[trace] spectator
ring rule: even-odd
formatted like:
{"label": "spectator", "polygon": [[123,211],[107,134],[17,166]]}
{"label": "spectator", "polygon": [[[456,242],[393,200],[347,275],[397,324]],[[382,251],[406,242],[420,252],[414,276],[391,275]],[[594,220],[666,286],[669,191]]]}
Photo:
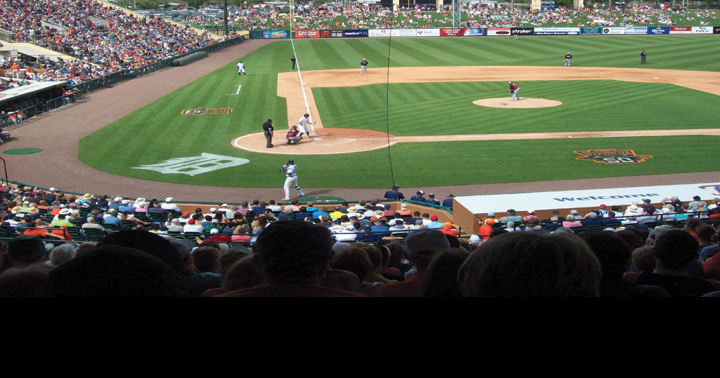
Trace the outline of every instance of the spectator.
{"label": "spectator", "polygon": [[21,268],[31,264],[42,263],[47,259],[47,252],[44,244],[40,238],[36,236],[26,235],[21,235],[9,241],[7,249],[8,252],[9,262],[15,267]]}
{"label": "spectator", "polygon": [[702,250],[700,254],[700,261],[705,262],[716,255],[720,249],[720,230],[710,239],[715,243],[707,247]]}
{"label": "spectator", "polygon": [[450,244],[446,236],[440,230],[434,229],[423,229],[410,234],[405,241],[405,252],[410,262],[416,267],[417,271],[411,278],[405,281],[391,284],[386,284],[377,289],[377,297],[422,297],[422,282],[425,272],[433,257],[437,254],[450,248]]}
{"label": "spectator", "polygon": [[508,216],[504,217],[499,220],[502,223],[506,224],[509,222],[513,222],[517,224],[522,222],[523,218],[522,217],[517,215],[516,210],[512,209],[510,209],[506,212],[508,212]]}
{"label": "spectator", "polygon": [[258,253],[253,256],[255,264],[261,269],[265,276],[263,283],[252,288],[239,290],[222,295],[224,297],[357,297],[362,295],[321,286],[321,280],[328,267],[332,250],[332,240],[327,229],[307,222],[280,221],[272,224],[259,236],[256,243]]}
{"label": "spectator", "polygon": [[[263,274],[257,269],[252,256],[247,256],[235,263],[227,272],[225,276],[224,284],[222,289],[223,293],[228,293],[244,289],[248,289],[262,284],[264,280]],[[218,296],[222,294],[214,294]]]}
{"label": "spectator", "polygon": [[585,242],[575,236],[565,233],[557,233],[542,235],[535,233],[521,232],[500,235],[485,242],[468,258],[459,271],[460,286],[464,297],[598,297],[600,293],[600,283],[602,275],[601,265]]}
{"label": "spectator", "polygon": [[639,275],[646,271],[650,272],[655,269],[655,258],[653,254],[653,246],[646,246],[644,247],[635,249],[632,254],[632,263],[634,266],[634,272],[627,272],[625,276],[630,282],[635,282]]}
{"label": "spectator", "polygon": [[44,297],[46,289],[49,273],[55,267],[41,264],[32,264],[22,267],[8,269],[0,275],[0,298]]}
{"label": "spectator", "polygon": [[664,290],[656,286],[643,286],[637,285],[631,282],[624,277],[631,264],[632,250],[623,239],[613,233],[601,231],[585,232],[580,236],[590,247],[602,266],[602,279],[600,285],[600,291],[601,297],[666,297],[669,295]]}
{"label": "spectator", "polygon": [[224,282],[222,275],[218,274],[221,270],[220,261],[220,250],[210,247],[200,247],[191,254],[195,269],[193,270],[188,270],[184,278],[186,288],[190,296],[199,297],[207,290],[219,288],[223,286]]}
{"label": "spectator", "polygon": [[367,277],[373,273],[373,264],[370,260],[366,251],[359,247],[352,246],[336,249],[335,254],[330,263],[330,268],[337,270],[343,270],[351,272],[357,276],[360,283],[360,290],[363,295],[369,297],[374,297],[379,286],[384,283],[378,282],[370,283],[366,282]]}
{"label": "spectator", "polygon": [[470,255],[468,251],[463,249],[453,248],[440,253],[433,258],[426,271],[422,283],[423,297],[462,297],[462,293],[458,281],[458,273],[460,268]]}
{"label": "spectator", "polygon": [[580,221],[576,220],[576,216],[572,214],[571,214],[567,216],[566,221],[562,222],[562,227],[571,228],[576,228],[583,227],[583,225]]}
{"label": "spectator", "polygon": [[48,276],[47,296],[53,297],[181,297],[186,296],[182,281],[176,272],[156,257],[136,249],[110,245],[101,246],[54,269]]}
{"label": "spectator", "polygon": [[671,230],[659,237],[654,246],[654,253],[656,260],[656,268],[651,272],[644,272],[637,278],[636,283],[640,285],[654,285],[659,286],[666,290],[671,297],[699,297],[715,290],[712,284],[704,279],[690,277],[687,272],[688,265],[698,260],[698,242],[693,236],[682,230]]}
{"label": "spectator", "polygon": [[[365,278],[364,282],[371,283],[379,283],[383,284],[388,283],[395,283],[399,281],[385,278],[382,274],[386,269],[389,262],[389,251],[388,249],[365,244],[357,244],[358,247],[365,251],[372,265],[372,272]],[[385,259],[383,255],[383,251],[385,252]]]}
{"label": "spectator", "polygon": [[443,224],[443,227],[444,228],[440,229],[444,234],[453,236],[455,237],[459,237],[460,233],[456,228],[457,226],[453,223],[451,222],[447,222]]}
{"label": "spectator", "polygon": [[76,253],[76,249],[73,245],[69,244],[65,244],[54,247],[50,253],[49,258],[49,262],[52,267],[57,267],[71,260],[75,257]]}

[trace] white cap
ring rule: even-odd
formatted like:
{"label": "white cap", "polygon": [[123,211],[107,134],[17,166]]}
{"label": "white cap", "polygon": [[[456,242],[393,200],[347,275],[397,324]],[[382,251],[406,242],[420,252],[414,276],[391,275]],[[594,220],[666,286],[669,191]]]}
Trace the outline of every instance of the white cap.
{"label": "white cap", "polygon": [[509,83],[512,83],[512,81],[509,81]]}
{"label": "white cap", "polygon": [[56,188],[49,188],[49,191],[54,191],[52,192],[56,191]]}
{"label": "white cap", "polygon": [[528,210],[528,214],[535,214],[535,211],[533,210]]}
{"label": "white cap", "polygon": [[129,200],[122,200],[121,204],[122,203],[124,205],[125,205],[129,204]]}
{"label": "white cap", "polygon": [[165,202],[169,203],[173,201],[173,198],[171,197],[167,197],[169,198],[166,198]]}
{"label": "white cap", "polygon": [[114,202],[120,202],[122,201],[122,197],[115,197],[114,200]]}
{"label": "white cap", "polygon": [[217,212],[217,208],[213,208],[215,207],[211,208],[210,207],[210,212],[213,213]]}
{"label": "white cap", "polygon": [[228,204],[224,204],[220,205],[221,208],[226,207],[228,207]]}

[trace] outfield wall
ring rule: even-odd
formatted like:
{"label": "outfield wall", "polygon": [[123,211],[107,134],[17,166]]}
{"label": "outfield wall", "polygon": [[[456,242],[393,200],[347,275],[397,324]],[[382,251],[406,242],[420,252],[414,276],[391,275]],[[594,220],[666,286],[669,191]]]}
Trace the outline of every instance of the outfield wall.
{"label": "outfield wall", "polygon": [[255,31],[251,33],[251,38],[276,39],[296,38],[300,39],[311,38],[361,38],[414,37],[438,37],[442,36],[457,37],[502,36],[557,35],[703,35],[720,34],[720,26],[619,26],[594,26],[590,27],[538,27],[532,28],[528,27],[514,28],[449,28],[427,29],[423,28],[415,29],[357,29],[309,30],[283,30]]}

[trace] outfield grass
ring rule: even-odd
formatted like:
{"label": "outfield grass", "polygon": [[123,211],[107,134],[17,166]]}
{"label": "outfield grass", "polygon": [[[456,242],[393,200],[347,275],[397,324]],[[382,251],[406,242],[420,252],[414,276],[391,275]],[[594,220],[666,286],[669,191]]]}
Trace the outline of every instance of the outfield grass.
{"label": "outfield grass", "polygon": [[[79,158],[84,163],[102,171],[140,179],[209,186],[250,187],[280,187],[284,179],[277,169],[291,157],[300,165],[300,185],[307,187],[341,187],[386,188],[391,182],[388,149],[348,155],[309,156],[301,157],[252,153],[232,147],[230,142],[238,136],[260,132],[263,121],[271,117],[280,129],[287,118],[285,98],[276,97],[277,73],[290,71],[289,59],[293,52],[290,41],[279,41],[243,57],[249,77],[238,77],[233,63],[158,100],[81,140]],[[456,185],[707,171],[717,170],[716,166],[696,156],[709,156],[716,148],[718,139],[705,137],[476,142],[399,144],[390,149],[397,183],[402,186]],[[716,36],[604,36],[600,37],[528,37],[515,41],[510,38],[308,40],[295,41],[296,53],[303,70],[356,68],[362,58],[367,58],[373,68],[387,65],[388,43],[391,47],[391,66],[560,65],[562,57],[568,50],[574,54],[573,64],[578,66],[639,67],[637,55],[642,48],[650,52],[648,68],[660,68],[720,71],[720,45]],[[666,99],[654,89],[663,84],[604,82],[579,82],[572,86],[550,82],[537,82],[537,87],[568,98],[567,105],[555,109],[572,109],[571,113],[554,116],[543,109],[508,115],[509,120],[533,119],[537,127],[546,128],[562,123],[562,127],[575,127],[577,120],[586,117],[587,127],[630,129],[653,126],[639,124],[636,117],[652,117],[657,123],[685,116],[687,127],[699,127],[698,123],[719,125],[717,97],[673,86],[661,88],[674,94]],[[207,153],[249,159],[249,164],[190,177],[179,174],[162,175],[155,172],[130,168]],[[576,161],[572,151],[599,148],[635,149],[637,153],[656,157],[643,164],[612,166]],[[424,126],[425,134],[409,133],[413,126],[393,123],[393,134],[424,135],[445,126],[446,109],[421,106],[411,110],[438,114],[438,124]],[[498,96],[478,96],[485,90],[494,93],[496,85],[506,95],[504,86],[497,83],[460,83],[459,88],[475,99]],[[593,118],[606,117],[607,107],[623,106],[631,101],[644,101],[646,105],[625,108],[630,114],[621,125],[622,115],[618,115],[615,122],[595,122]],[[183,109],[232,107],[230,115],[181,116]],[[458,124],[468,128],[451,133],[475,133],[478,128],[475,116],[470,122],[458,117]],[[507,126],[483,121],[483,132],[508,132]],[[417,84],[420,89],[406,90],[411,100],[424,98],[425,84]],[[402,116],[403,104],[393,103],[390,120]],[[583,105],[572,104],[587,95],[587,88],[599,91]],[[323,119],[342,116],[321,108]],[[443,90],[456,91],[455,84],[438,83]],[[351,102],[342,107],[353,117],[355,103]],[[521,95],[531,97],[532,90],[524,86]],[[370,106],[385,115],[384,104]],[[595,106],[596,98],[603,98],[607,106]],[[242,85],[239,96],[234,96],[237,85]],[[501,116],[483,113],[488,119]]]}

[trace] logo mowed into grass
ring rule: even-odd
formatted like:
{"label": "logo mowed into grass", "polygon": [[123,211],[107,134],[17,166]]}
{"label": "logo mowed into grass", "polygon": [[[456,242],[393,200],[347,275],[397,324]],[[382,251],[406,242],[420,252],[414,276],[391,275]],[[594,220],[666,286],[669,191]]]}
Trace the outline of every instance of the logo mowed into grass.
{"label": "logo mowed into grass", "polygon": [[575,160],[593,161],[597,163],[608,164],[633,164],[645,162],[648,159],[654,158],[653,156],[645,155],[638,155],[632,150],[625,150],[604,149],[600,150],[574,151],[574,153],[584,156]]}

